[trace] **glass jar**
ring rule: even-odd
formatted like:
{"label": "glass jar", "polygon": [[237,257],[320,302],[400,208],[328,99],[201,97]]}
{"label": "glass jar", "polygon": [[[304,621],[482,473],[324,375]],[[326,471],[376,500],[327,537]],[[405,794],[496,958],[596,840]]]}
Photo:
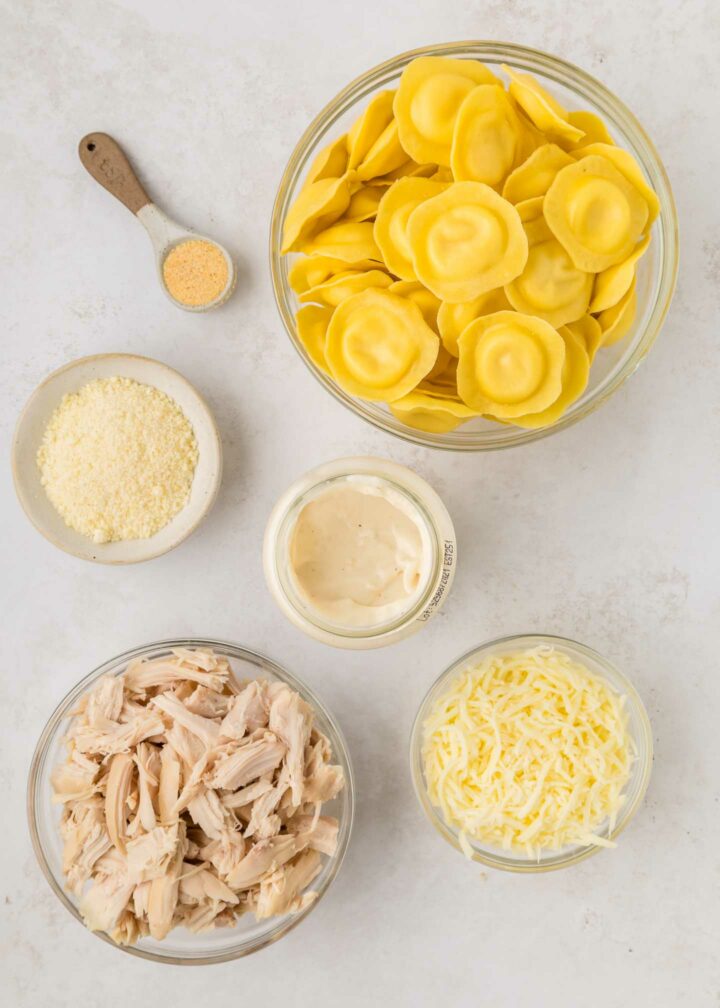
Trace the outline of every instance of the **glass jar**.
{"label": "glass jar", "polygon": [[[263,560],[266,580],[271,593],[285,616],[297,627],[316,640],[339,648],[368,649],[386,646],[415,633],[430,620],[444,602],[454,577],[457,552],[455,531],[446,507],[428,483],[410,469],[390,461],[372,457],[353,457],[339,459],[317,467],[295,481],[279,499],[270,516],[264,537]],[[344,625],[327,620],[302,597],[295,580],[291,559],[291,541],[300,513],[306,505],[334,486],[368,485],[391,496],[411,518],[418,529],[425,557],[420,585],[409,599],[407,608],[386,621],[364,626]]]}

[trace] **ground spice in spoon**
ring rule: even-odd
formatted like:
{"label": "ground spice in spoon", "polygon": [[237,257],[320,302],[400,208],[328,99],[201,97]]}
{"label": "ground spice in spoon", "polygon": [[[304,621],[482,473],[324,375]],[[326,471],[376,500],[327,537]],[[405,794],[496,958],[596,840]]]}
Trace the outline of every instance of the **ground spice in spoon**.
{"label": "ground spice in spoon", "polygon": [[198,239],[188,239],[173,247],[164,259],[162,268],[163,280],[168,291],[173,298],[181,303],[190,307],[200,307],[215,301],[224,291],[228,283],[229,273],[226,257],[218,246],[206,240]]}

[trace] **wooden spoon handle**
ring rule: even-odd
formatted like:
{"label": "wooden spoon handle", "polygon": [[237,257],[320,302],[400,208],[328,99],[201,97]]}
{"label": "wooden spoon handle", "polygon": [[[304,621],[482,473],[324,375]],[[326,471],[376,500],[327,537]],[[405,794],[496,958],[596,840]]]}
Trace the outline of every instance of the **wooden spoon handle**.
{"label": "wooden spoon handle", "polygon": [[135,214],[143,207],[151,202],[135,174],[129,161],[119,144],[108,134],[97,132],[86,135],[80,142],[79,147],[80,160],[91,176]]}

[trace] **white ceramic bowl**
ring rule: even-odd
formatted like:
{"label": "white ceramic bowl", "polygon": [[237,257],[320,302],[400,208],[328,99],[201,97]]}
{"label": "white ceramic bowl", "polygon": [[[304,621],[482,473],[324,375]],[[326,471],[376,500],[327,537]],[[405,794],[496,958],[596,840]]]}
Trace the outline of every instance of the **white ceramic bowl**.
{"label": "white ceramic bowl", "polygon": [[[213,505],[221,481],[222,465],[221,441],[212,415],[203,399],[181,374],[159,361],[131,354],[102,354],[81,358],[71,362],[49,375],[33,393],[21,414],[16,427],[12,449],[12,471],[17,495],[27,516],[42,535],[60,549],[82,559],[107,564],[127,564],[151,559],[172,550],[195,530]],[[189,502],[169,523],[151,538],[101,544],[97,544],[67,526],[48,498],[42,485],[36,457],[44,432],[52,414],[65,394],[76,391],[93,379],[117,377],[129,378],[156,387],[174,400],[192,425],[197,442],[199,455]]]}

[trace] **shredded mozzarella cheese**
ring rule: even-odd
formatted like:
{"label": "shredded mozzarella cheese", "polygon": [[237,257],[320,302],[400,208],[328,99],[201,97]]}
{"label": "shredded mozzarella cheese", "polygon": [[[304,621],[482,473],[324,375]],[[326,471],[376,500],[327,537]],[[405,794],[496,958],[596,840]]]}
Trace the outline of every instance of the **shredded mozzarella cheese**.
{"label": "shredded mozzarella cheese", "polygon": [[461,849],[470,856],[469,838],[500,849],[526,852],[529,857],[538,858],[542,850],[557,850],[576,844],[614,845],[607,835],[612,834],[636,752],[628,727],[624,700],[606,681],[555,648],[544,646],[510,654],[489,656],[460,673],[424,721],[423,761],[429,798],[440,809],[447,823],[458,829]]}

